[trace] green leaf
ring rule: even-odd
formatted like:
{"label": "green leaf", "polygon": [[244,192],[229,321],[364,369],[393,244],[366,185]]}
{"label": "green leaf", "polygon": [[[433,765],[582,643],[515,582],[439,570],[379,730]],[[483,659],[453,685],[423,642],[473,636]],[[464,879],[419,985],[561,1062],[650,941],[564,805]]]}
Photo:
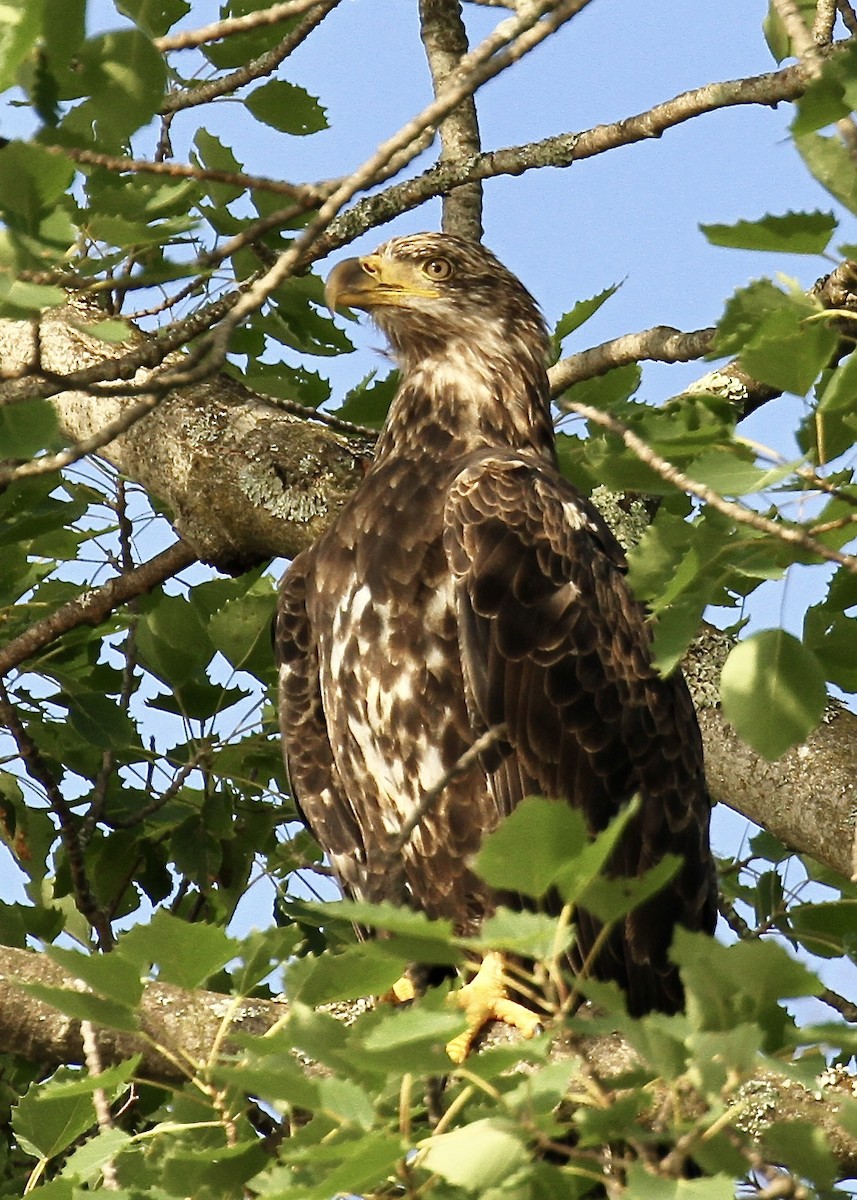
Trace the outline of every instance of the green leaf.
{"label": "green leaf", "polygon": [[853,213],[857,213],[857,168],[847,147],[838,137],[821,135],[816,132],[795,136],[794,142],[808,169],[827,191]]}
{"label": "green leaf", "polygon": [[39,399],[0,407],[0,459],[27,459],[39,451],[53,446],[57,437],[58,427],[56,412],[49,401]]}
{"label": "green leaf", "polygon": [[797,1175],[813,1182],[818,1189],[828,1191],[841,1175],[827,1140],[824,1130],[809,1121],[777,1121],[764,1130],[762,1140],[766,1154],[785,1165]]}
{"label": "green leaf", "polygon": [[378,430],[384,424],[391,401],[397,390],[399,382],[398,372],[394,371],[382,379],[378,379],[375,372],[370,373],[354,388],[348,392],[340,408],[333,410],[336,416],[354,423]]}
{"label": "green leaf", "polygon": [[324,130],[328,127],[324,108],[320,104],[317,98],[312,96],[302,88],[283,80],[274,79],[256,88],[246,98],[245,105],[257,119],[273,128],[290,134],[303,136]]}
{"label": "green leaf", "polygon": [[[379,1131],[363,1136],[352,1144],[344,1143],[340,1151],[343,1155],[344,1161],[333,1169],[325,1170],[323,1176],[307,1200],[327,1200],[331,1197],[352,1197],[358,1195],[380,1195],[385,1191],[388,1178],[394,1171],[397,1162],[403,1158],[405,1151],[400,1138],[385,1132]],[[294,1200],[303,1200],[307,1195],[306,1189],[300,1189],[299,1196],[295,1196]]]}
{"label": "green leaf", "polygon": [[823,958],[847,956],[853,958],[857,949],[857,900],[841,900],[824,903],[805,904],[792,906],[788,912],[789,922],[801,944],[811,953]]}
{"label": "green leaf", "polygon": [[553,337],[558,348],[562,341],[587,321],[599,310],[601,306],[617,292],[621,284],[617,283],[609,286],[593,297],[576,302],[571,310],[561,316],[554,330]]}
{"label": "green leaf", "polygon": [[44,0],[5,0],[0,25],[0,91],[5,91],[16,84],[18,70],[22,62],[31,55],[40,35],[43,15]]}
{"label": "green leaf", "polygon": [[139,1027],[137,1016],[131,1007],[100,996],[96,994],[40,984],[20,982],[20,986],[26,992],[68,1016],[78,1020],[86,1020],[112,1028],[128,1032],[136,1032]]}
{"label": "green leaf", "polygon": [[259,1139],[229,1146],[217,1145],[206,1145],[195,1148],[178,1141],[172,1142],[160,1166],[160,1189],[172,1196],[212,1196],[222,1197],[246,1194],[245,1183],[265,1166],[268,1155]]}
{"label": "green leaf", "polygon": [[339,1119],[367,1130],[372,1128],[375,1118],[375,1109],[367,1092],[351,1080],[331,1076],[318,1080],[318,1103],[320,1108],[335,1115]]}
{"label": "green leaf", "polygon": [[818,413],[845,412],[854,413],[854,398],[857,393],[857,352],[852,352],[840,362],[830,374],[823,389],[818,407]]}
{"label": "green leaf", "polygon": [[88,97],[63,119],[60,130],[91,143],[93,125],[98,145],[122,150],[129,136],[151,120],[162,104],[166,81],[165,62],[146,35],[137,29],[107,32],[89,39],[78,50],[75,57],[75,75],[80,93]]}
{"label": "green leaf", "polygon": [[775,760],[792,746],[802,742],[816,726],[822,715],[826,701],[824,678],[816,657],[793,636],[780,629],[771,629],[753,635],[734,647],[724,665],[721,678],[721,691],[724,715],[744,740],[768,759]]}
{"label": "green leaf", "polygon": [[102,996],[123,1005],[134,1006],[142,996],[143,984],[139,971],[133,963],[119,955],[87,954],[51,945],[46,951],[49,957],[74,978],[82,980]]}
{"label": "green leaf", "polygon": [[749,451],[742,447],[734,446],[708,450],[690,464],[687,470],[688,476],[728,496],[738,496],[762,491],[787,478],[799,467],[805,464],[805,460],[799,459],[776,468],[760,467],[748,457]]}
{"label": "green leaf", "polygon": [[523,800],[493,833],[484,839],[475,864],[477,872],[483,880],[491,886],[537,898],[545,894],[569,859],[580,852],[589,842],[585,821],[581,814],[566,803],[533,797]]}
{"label": "green leaf", "polygon": [[529,1161],[529,1155],[520,1128],[511,1122],[489,1117],[475,1121],[451,1132],[435,1136],[419,1144],[418,1165],[432,1173],[439,1175],[452,1185],[482,1195],[487,1188],[500,1185],[513,1172]]}
{"label": "green leaf", "polygon": [[0,150],[0,205],[7,214],[12,214],[23,227],[33,233],[37,232],[41,218],[55,207],[70,187],[75,174],[74,166],[61,156],[50,153],[38,144],[11,141]]}
{"label": "green leaf", "polygon": [[558,407],[568,410],[570,403],[577,403],[604,410],[610,410],[633,395],[639,388],[642,377],[642,371],[638,364],[632,363],[624,366],[614,368],[599,377],[576,383],[561,394],[557,401]]}
{"label": "green leaf", "polygon": [[823,254],[837,226],[836,218],[832,212],[815,211],[800,213],[790,212],[782,216],[767,215],[756,221],[740,221],[733,225],[699,225],[709,242],[715,245],[750,250],[771,251],[779,253]]}
{"label": "green leaf", "polygon": [[662,1175],[654,1175],[638,1163],[632,1163],[627,1172],[627,1195],[635,1200],[734,1200],[735,1192],[735,1182],[732,1175],[719,1174],[713,1177],[688,1180],[665,1179]]}
{"label": "green leaf", "polygon": [[383,994],[387,992],[401,975],[407,963],[407,957],[398,960],[385,953],[384,947],[370,942],[348,948],[337,954],[326,953],[317,958],[308,955],[296,960],[288,966],[286,982],[289,997],[314,1008],[321,1004]]}
{"label": "green leaf", "polygon": [[222,929],[206,924],[189,924],[160,909],[148,925],[137,925],[121,937],[117,947],[118,952],[146,971],[154,964],[158,967],[158,979],[187,988],[198,987],[230,961],[236,951],[235,944]]}
{"label": "green leaf", "polygon": [[56,1095],[57,1086],[79,1074],[68,1068],[60,1068],[51,1080],[31,1086],[12,1111],[12,1126],[23,1151],[34,1157],[49,1159],[62,1152],[96,1122],[91,1094]]}
{"label": "green leaf", "polygon": [[617,877],[613,878],[595,877],[580,895],[580,903],[605,924],[614,923],[663,889],[670,880],[675,877],[683,861],[676,855],[666,855],[660,862],[637,878]]}
{"label": "green leaf", "polygon": [[76,689],[68,695],[69,713],[69,722],[86,744],[107,749],[120,750],[138,743],[135,725],[116,699],[81,689]]}
{"label": "green leaf", "polygon": [[780,1048],[792,1020],[778,1002],[788,998],[818,995],[823,986],[815,975],[789,955],[782,945],[769,941],[748,941],[725,946],[700,934],[692,934],[678,926],[670,954],[679,967],[688,996],[686,1010],[694,1029],[728,1031],[742,1024],[760,1024],[765,1034],[765,1050],[772,1053]]}
{"label": "green leaf", "polygon": [[226,602],[212,617],[208,625],[208,632],[215,649],[220,650],[234,667],[251,672],[259,677],[269,668],[273,668],[273,657],[271,651],[271,625],[275,611],[276,595],[274,580],[264,575],[242,596]]}
{"label": "green leaf", "polygon": [[563,953],[570,945],[571,931],[567,928],[559,928],[556,919],[547,914],[529,911],[515,911],[501,906],[482,924],[478,936],[468,939],[467,945],[475,949],[490,949],[503,950],[537,959],[547,959]]}
{"label": "green leaf", "polygon": [[191,11],[191,4],[186,0],[117,0],[116,8],[129,17],[146,33],[152,37],[162,37],[183,17]]}
{"label": "green leaf", "polygon": [[838,342],[838,336],[827,320],[820,318],[821,310],[814,301],[796,289],[786,293],[767,280],[759,280],[735,293],[728,302],[717,331],[716,350],[718,354],[740,354],[743,366],[752,376],[780,390],[804,395],[831,357]]}
{"label": "green leaf", "polygon": [[78,1182],[91,1185],[97,1183],[105,1164],[117,1158],[122,1151],[134,1145],[131,1135],[117,1127],[100,1129],[97,1136],[85,1142],[74,1151],[64,1163],[61,1174],[63,1179],[73,1179]]}

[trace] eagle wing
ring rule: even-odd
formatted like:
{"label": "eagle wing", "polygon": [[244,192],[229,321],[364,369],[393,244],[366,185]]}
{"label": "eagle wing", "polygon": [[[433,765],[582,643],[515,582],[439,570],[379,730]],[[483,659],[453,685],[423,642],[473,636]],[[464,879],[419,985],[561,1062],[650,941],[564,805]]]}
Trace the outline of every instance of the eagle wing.
{"label": "eagle wing", "polygon": [[[461,660],[467,703],[475,734],[504,723],[507,736],[485,758],[491,788],[503,813],[532,793],[563,799],[582,810],[592,832],[603,829],[626,801],[639,792],[643,803],[609,866],[613,873],[635,877],[670,852],[682,856],[683,866],[668,888],[613,929],[593,969],[625,986],[633,1012],[681,1007],[681,984],[666,955],[675,924],[712,929],[715,915],[715,890],[707,837],[710,804],[704,780],[701,742],[690,698],[681,675],[661,678],[651,666],[646,616],[625,585],[623,553],[599,515],[555,471],[518,452],[486,451],[475,457],[454,480],[444,511],[444,545],[455,583]],[[577,913],[577,967],[586,960],[600,931],[592,914]]]}
{"label": "eagle wing", "polygon": [[344,887],[352,893],[360,890],[360,865],[364,860],[362,832],[336,767],[321,696],[318,646],[307,612],[307,582],[314,552],[312,548],[297,557],[284,576],[281,586],[275,628],[275,652],[279,667],[279,714],[282,738],[291,787],[301,816],[319,843],[329,855]]}

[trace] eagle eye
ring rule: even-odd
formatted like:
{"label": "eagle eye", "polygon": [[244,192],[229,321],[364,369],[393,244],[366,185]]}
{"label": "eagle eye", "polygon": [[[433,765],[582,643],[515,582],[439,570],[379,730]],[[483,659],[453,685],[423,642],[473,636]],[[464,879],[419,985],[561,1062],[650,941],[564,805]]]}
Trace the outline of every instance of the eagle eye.
{"label": "eagle eye", "polygon": [[441,257],[436,257],[427,260],[422,265],[422,270],[428,277],[434,281],[441,281],[447,279],[452,273],[452,266],[448,259]]}

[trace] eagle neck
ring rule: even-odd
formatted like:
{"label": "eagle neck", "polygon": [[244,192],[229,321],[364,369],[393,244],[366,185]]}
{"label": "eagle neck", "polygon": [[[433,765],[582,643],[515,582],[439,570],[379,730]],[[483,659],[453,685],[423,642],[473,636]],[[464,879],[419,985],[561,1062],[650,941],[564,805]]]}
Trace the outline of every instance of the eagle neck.
{"label": "eagle neck", "polygon": [[499,347],[473,346],[469,343],[447,344],[434,353],[423,353],[417,361],[410,361],[406,353],[399,356],[402,378],[377,446],[376,461],[397,457],[420,457],[433,454],[447,461],[483,448],[522,450],[555,461],[555,441],[550,411],[550,396],[546,368],[527,343],[516,339]]}

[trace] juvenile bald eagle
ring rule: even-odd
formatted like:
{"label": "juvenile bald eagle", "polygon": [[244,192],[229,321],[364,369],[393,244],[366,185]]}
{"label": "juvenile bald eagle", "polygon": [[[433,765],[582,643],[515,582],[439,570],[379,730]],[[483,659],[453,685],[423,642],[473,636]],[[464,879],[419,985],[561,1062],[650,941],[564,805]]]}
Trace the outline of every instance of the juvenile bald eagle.
{"label": "juvenile bald eagle", "polygon": [[[485,248],[448,235],[424,234],[392,239],[371,255],[339,263],[327,282],[328,303],[367,310],[390,342],[402,377],[370,469],[354,496],[315,545],[297,557],[283,579],[276,646],[281,670],[281,722],[290,781],[304,815],[347,896],[412,906],[452,921],[460,934],[474,933],[497,899],[470,869],[481,840],[527,795],[563,799],[583,812],[592,831],[602,830],[635,793],[642,803],[611,864],[614,873],[636,876],[672,852],[684,863],[666,889],[613,930],[594,964],[595,973],[624,987],[631,1012],[678,1009],[683,999],[678,973],[666,956],[675,925],[712,930],[715,914],[714,880],[708,840],[709,810],[700,738],[691,701],[680,673],[663,679],[652,668],[645,614],[626,588],[623,553],[596,510],[559,475],[549,405],[546,329],[535,302],[519,281]],[[482,733],[500,725],[505,733],[467,773],[451,782],[400,850],[397,869],[391,869],[391,848],[416,805]],[[578,912],[576,962],[586,961],[599,929],[593,916]]]}

